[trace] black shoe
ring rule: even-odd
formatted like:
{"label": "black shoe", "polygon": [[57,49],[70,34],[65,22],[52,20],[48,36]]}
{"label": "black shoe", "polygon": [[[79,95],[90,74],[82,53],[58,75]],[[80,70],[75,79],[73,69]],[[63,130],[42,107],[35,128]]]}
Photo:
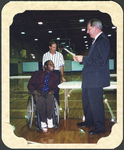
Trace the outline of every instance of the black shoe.
{"label": "black shoe", "polygon": [[93,125],[88,124],[84,122],[79,122],[81,123],[77,123],[77,126],[82,127],[93,127]]}
{"label": "black shoe", "polygon": [[90,135],[94,135],[102,133],[105,133],[105,130],[101,131],[96,128],[95,128],[89,132]]}

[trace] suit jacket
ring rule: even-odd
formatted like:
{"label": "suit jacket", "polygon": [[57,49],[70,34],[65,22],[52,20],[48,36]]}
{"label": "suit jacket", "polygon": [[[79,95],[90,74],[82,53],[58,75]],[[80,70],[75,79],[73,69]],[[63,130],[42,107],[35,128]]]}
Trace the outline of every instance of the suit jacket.
{"label": "suit jacket", "polygon": [[90,88],[105,87],[110,85],[110,77],[109,66],[110,48],[110,44],[108,39],[105,35],[104,33],[101,33],[98,38],[97,38],[95,42],[91,47],[89,51],[88,55],[83,57],[82,64],[84,64],[84,66],[82,72],[82,88]]}
{"label": "suit jacket", "polygon": [[[28,84],[27,86],[29,91],[33,94],[34,90],[41,91],[42,91],[44,84],[45,78],[47,74],[47,71],[35,71],[30,79]],[[59,80],[59,77],[55,74],[51,72],[50,71],[49,79],[49,83],[48,92],[51,91],[55,92],[57,88]]]}

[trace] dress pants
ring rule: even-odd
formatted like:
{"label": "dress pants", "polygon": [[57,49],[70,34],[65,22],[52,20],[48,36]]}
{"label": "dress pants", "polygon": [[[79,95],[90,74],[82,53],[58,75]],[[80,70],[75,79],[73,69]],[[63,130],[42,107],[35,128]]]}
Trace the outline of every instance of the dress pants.
{"label": "dress pants", "polygon": [[105,119],[104,112],[103,95],[103,88],[101,87],[99,88],[83,88],[82,91],[82,102],[83,108],[85,119],[86,124],[91,125],[89,126],[94,126],[94,124],[96,128],[101,131],[105,131]]}
{"label": "dress pants", "polygon": [[53,95],[49,94],[47,93],[49,92],[46,92],[42,91],[40,96],[39,96],[36,104],[36,108],[39,109],[40,116],[40,120],[43,122],[47,122],[47,118],[50,119],[53,117],[54,107],[55,109],[55,103]]}

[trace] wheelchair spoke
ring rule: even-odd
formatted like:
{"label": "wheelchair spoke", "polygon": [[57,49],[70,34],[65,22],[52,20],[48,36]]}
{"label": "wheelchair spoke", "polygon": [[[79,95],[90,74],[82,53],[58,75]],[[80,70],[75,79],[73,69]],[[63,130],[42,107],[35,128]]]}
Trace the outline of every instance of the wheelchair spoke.
{"label": "wheelchair spoke", "polygon": [[33,100],[31,96],[30,96],[28,100],[27,107],[27,115],[26,119],[27,125],[30,129],[31,128],[33,119]]}

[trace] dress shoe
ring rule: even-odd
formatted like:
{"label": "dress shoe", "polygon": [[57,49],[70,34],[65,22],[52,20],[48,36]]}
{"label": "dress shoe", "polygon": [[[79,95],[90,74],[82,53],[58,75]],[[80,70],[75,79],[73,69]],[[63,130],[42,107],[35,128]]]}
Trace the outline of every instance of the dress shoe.
{"label": "dress shoe", "polygon": [[105,131],[104,129],[103,131],[96,129],[98,128],[95,128],[89,132],[90,135],[94,135],[102,133],[106,132]]}
{"label": "dress shoe", "polygon": [[77,123],[77,126],[82,127],[93,127],[93,125],[88,124],[85,122],[84,122]]}

